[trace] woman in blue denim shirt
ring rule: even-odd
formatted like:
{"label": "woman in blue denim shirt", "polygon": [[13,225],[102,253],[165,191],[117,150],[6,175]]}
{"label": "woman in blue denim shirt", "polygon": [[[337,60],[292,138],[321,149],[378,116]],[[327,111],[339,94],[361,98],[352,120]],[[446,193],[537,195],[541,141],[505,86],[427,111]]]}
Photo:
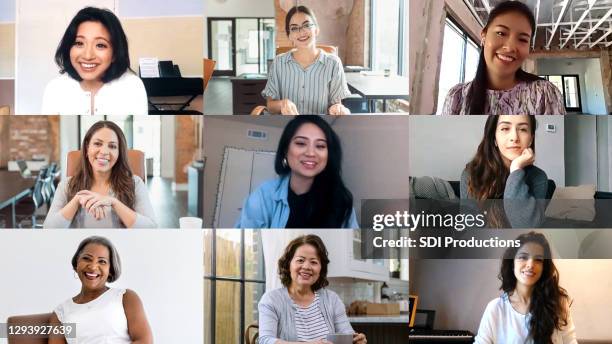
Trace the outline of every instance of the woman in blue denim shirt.
{"label": "woman in blue denim shirt", "polygon": [[263,183],[245,200],[236,228],[358,228],[354,210],[352,193],[346,188],[341,177],[341,168],[342,152],[340,140],[329,124],[319,116],[305,115],[294,118],[286,125],[279,142],[275,160],[275,170],[279,178]]}

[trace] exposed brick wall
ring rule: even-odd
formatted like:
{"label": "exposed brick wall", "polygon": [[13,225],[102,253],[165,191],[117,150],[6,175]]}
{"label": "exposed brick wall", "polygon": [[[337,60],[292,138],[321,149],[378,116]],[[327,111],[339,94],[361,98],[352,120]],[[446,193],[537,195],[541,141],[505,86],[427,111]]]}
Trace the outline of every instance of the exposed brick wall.
{"label": "exposed brick wall", "polygon": [[[339,46],[339,56],[345,65],[365,65],[367,62],[367,43],[369,21],[366,15],[366,1],[362,0],[354,0],[353,7],[351,13],[343,18],[348,20],[348,27],[345,29],[342,28],[341,20],[334,16],[334,11],[335,7],[333,1],[329,2],[317,2],[313,10],[317,16],[321,32],[318,39],[318,43]],[[285,21],[286,13],[280,5],[280,0],[275,0],[276,26],[276,47],[287,47],[292,45],[285,32]],[[325,7],[329,7],[329,11],[325,11]],[[309,5],[306,1],[302,3]]]}
{"label": "exposed brick wall", "polygon": [[177,115],[175,119],[175,182],[178,184],[183,184],[188,182],[187,173],[187,168],[191,163],[193,159],[197,144],[195,135],[196,125],[191,115]]}
{"label": "exposed brick wall", "polygon": [[29,160],[35,157],[45,157],[52,161],[59,162],[59,116],[6,116],[0,120],[0,167],[6,167],[9,160],[16,160],[20,159]]}

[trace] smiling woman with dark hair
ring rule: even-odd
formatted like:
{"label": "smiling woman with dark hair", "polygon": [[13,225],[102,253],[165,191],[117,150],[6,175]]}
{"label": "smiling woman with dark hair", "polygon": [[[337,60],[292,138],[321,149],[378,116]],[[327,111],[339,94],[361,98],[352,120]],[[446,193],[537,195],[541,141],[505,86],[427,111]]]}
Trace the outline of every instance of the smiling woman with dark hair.
{"label": "smiling woman with dark hair", "polygon": [[122,131],[115,123],[108,121],[99,121],[89,128],[83,140],[81,152],[81,160],[75,175],[64,180],[59,184],[46,219],[44,223],[44,228],[153,228],[157,227],[146,187],[140,177],[133,175],[129,167],[127,156],[127,144]]}
{"label": "smiling woman with dark hair", "polygon": [[49,82],[44,92],[42,114],[95,115],[148,115],[147,95],[142,81],[131,71],[127,39],[119,20],[110,10],[91,7],[86,7],[79,11],[69,24],[60,42],[55,55],[55,61],[59,68],[61,75]]}
{"label": "smiling woman with dark hair", "polygon": [[295,6],[288,11],[285,20],[285,31],[294,48],[289,52],[276,56],[271,65],[268,74],[268,81],[261,95],[267,99],[267,109],[272,113],[278,113],[286,115],[311,114],[322,114],[341,115],[351,113],[348,109],[342,105],[341,100],[350,96],[341,60],[337,56],[327,53],[316,46],[316,39],[320,31],[314,11],[305,6]]}
{"label": "smiling woman with dark hair", "polygon": [[529,54],[530,44],[536,31],[536,23],[535,18],[528,6],[518,1],[503,1],[493,8],[489,15],[487,23],[481,33],[481,52],[476,74],[473,81],[454,86],[447,94],[442,113],[444,115],[466,115],[470,114],[505,115],[521,114],[540,115],[548,114],[559,115],[566,113],[561,92],[551,83],[537,76],[523,71],[521,66]]}
{"label": "smiling woman with dark hair", "polygon": [[53,336],[49,340],[49,344],[85,344],[92,343],[127,344],[150,344],[154,341],[140,297],[134,291],[127,289],[110,288],[106,284],[114,282],[121,276],[121,263],[118,252],[112,243],[104,237],[93,236],[85,239],[80,243],[71,260],[73,270],[81,282],[81,290],[76,296],[65,301],[55,309],[51,319],[51,324],[68,323],[75,323],[77,328],[76,338],[65,339]]}
{"label": "smiling woman with dark hair", "polygon": [[502,283],[500,289],[504,292],[501,296],[489,302],[482,317],[475,343],[480,344],[577,344],[575,330],[569,307],[571,302],[565,289],[559,285],[559,273],[553,261],[550,246],[544,235],[534,232],[530,232],[516,237],[520,242],[520,248],[507,248],[502,259],[499,277]]}
{"label": "smiling woman with dark hair", "polygon": [[339,137],[321,116],[304,115],[297,116],[287,124],[280,138],[275,159],[275,170],[279,177],[264,183],[251,193],[245,201],[236,227],[241,228],[358,228],[354,210],[352,193],[345,186],[341,176],[342,149]]}
{"label": "smiling woman with dark hair", "polygon": [[278,271],[283,287],[265,293],[258,304],[259,318],[259,344],[289,344],[299,342],[315,344],[328,344],[327,335],[334,334],[341,334],[352,335],[352,342],[356,344],[367,344],[366,335],[354,332],[348,320],[343,302],[336,293],[325,288],[328,284],[327,275],[329,261],[327,249],[321,239],[315,235],[305,235],[292,240],[287,246],[282,256],[278,261]]}

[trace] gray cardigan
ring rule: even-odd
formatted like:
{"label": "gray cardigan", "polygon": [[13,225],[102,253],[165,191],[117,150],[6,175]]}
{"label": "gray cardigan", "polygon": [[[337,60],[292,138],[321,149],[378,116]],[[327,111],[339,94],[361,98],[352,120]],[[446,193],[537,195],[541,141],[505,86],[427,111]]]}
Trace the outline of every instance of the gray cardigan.
{"label": "gray cardigan", "polygon": [[[43,225],[44,228],[125,228],[125,226],[117,215],[113,209],[110,214],[101,220],[97,220],[82,208],[79,209],[72,220],[66,220],[59,211],[70,201],[67,198],[67,189],[70,176],[60,182],[58,186],[49,211]],[[148,191],[142,180],[137,176],[133,176],[135,188],[135,193],[134,210],[137,214],[136,220],[132,228],[156,228],[157,226],[152,206],[148,196]],[[110,193],[114,197],[112,189]]]}
{"label": "gray cardigan", "polygon": [[[533,228],[538,227],[542,224],[547,204],[546,198],[548,187],[548,178],[545,172],[533,164],[522,169],[516,170],[509,175],[506,181],[503,198],[504,209],[507,217],[510,223],[513,228]],[[468,194],[467,187],[469,173],[465,169],[461,176],[460,187],[461,199],[474,199]]]}
{"label": "gray cardigan", "polygon": [[[287,288],[283,287],[265,293],[262,297],[258,304],[259,318],[259,344],[275,344],[278,340],[293,341],[297,341],[297,336],[295,326],[295,314],[296,310],[290,297]],[[339,333],[350,334],[354,333],[346,314],[344,304],[336,293],[327,289],[323,288],[318,291],[320,303],[325,321],[331,333]]]}

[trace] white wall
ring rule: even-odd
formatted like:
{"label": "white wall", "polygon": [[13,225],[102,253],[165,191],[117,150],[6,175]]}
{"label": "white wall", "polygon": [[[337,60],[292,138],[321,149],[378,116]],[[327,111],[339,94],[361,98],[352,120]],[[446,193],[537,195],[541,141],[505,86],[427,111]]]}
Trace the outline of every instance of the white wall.
{"label": "white wall", "polygon": [[[500,283],[497,277],[500,264],[499,260],[427,260],[411,261],[411,293],[419,295],[419,308],[436,310],[435,327],[442,329],[462,329],[476,332],[483,312],[487,303],[500,295],[499,287]],[[612,316],[612,300],[609,296],[612,289],[612,260],[556,260],[555,263],[560,273],[560,283],[568,292],[573,301],[571,309],[578,339],[612,340],[612,329],[609,325],[609,320]]]}
{"label": "white wall", "polygon": [[55,64],[54,57],[56,49],[65,30],[73,16],[82,8],[88,5],[107,8],[115,10],[115,0],[17,0],[16,33],[15,114],[40,114],[44,89],[47,83],[58,75],[58,68]]}
{"label": "white wall", "polygon": [[216,0],[204,0],[204,34],[203,55],[204,57],[208,56],[208,40],[207,25],[208,17],[275,17],[275,13],[274,0],[227,0],[223,2]]}
{"label": "white wall", "polygon": [[[435,176],[447,180],[458,181],[465,166],[473,157],[482,138],[484,125],[488,116],[410,116],[408,135],[409,141],[410,176]],[[564,131],[564,121],[563,116],[539,116],[538,121],[538,127],[536,131],[536,160],[535,164],[546,172],[549,179],[553,179],[558,186],[565,186]],[[548,123],[556,125],[556,133],[547,133],[544,129]]]}
{"label": "white wall", "polygon": [[591,58],[576,58],[572,59],[538,59],[537,71],[539,75],[551,75],[574,74],[579,75],[582,106],[583,113],[588,114],[606,114],[603,86],[599,59]]}
{"label": "white wall", "polygon": [[174,179],[175,169],[175,120],[174,116],[161,116],[161,149],[160,153],[161,159],[161,177]]}
{"label": "white wall", "polygon": [[[3,277],[0,286],[0,322],[5,322],[8,316],[51,312],[60,303],[78,294],[80,290],[80,282],[75,278],[70,261],[80,241],[91,235],[101,235],[111,240],[119,252],[123,270],[121,277],[111,287],[132,289],[141,297],[156,343],[203,343],[203,235],[201,231],[155,230],[80,230],[32,230],[22,231],[6,230],[0,231],[0,260]],[[6,344],[6,340],[0,339],[0,343]]]}

